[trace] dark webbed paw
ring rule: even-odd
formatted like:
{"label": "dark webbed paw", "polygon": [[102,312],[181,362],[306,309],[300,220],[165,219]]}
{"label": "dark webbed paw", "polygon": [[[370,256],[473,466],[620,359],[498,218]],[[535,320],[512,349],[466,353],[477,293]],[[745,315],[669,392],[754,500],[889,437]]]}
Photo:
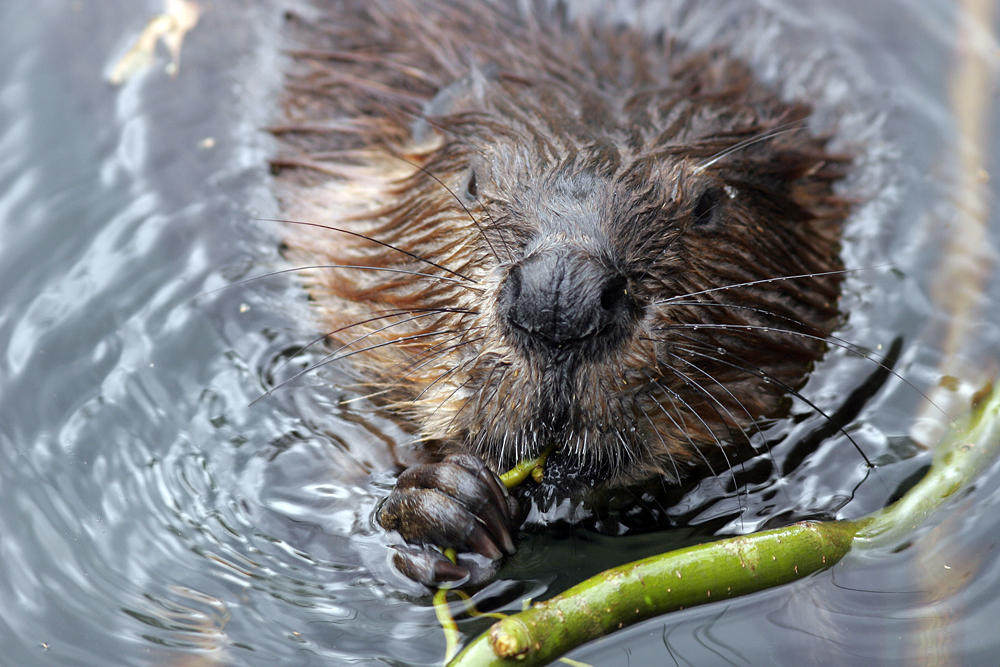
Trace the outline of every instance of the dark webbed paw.
{"label": "dark webbed paw", "polygon": [[[407,543],[418,546],[399,549],[394,559],[396,566],[408,576],[429,586],[468,579],[472,582],[492,576],[502,555],[514,553],[516,548],[511,533],[517,513],[517,504],[496,475],[478,457],[463,454],[449,456],[439,463],[417,465],[403,472],[378,515],[379,522],[384,528],[398,532]],[[460,557],[458,564],[453,563],[437,548],[452,548],[459,552],[471,552],[486,558],[488,564],[479,559]]]}

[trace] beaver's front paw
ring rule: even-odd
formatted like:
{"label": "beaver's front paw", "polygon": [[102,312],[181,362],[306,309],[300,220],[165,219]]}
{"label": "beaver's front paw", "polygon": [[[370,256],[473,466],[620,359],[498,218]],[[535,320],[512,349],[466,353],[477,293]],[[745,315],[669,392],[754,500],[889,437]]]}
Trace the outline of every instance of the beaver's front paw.
{"label": "beaver's front paw", "polygon": [[[408,576],[430,587],[446,582],[476,583],[493,575],[503,555],[514,553],[515,547],[511,533],[518,513],[517,503],[509,494],[501,481],[477,456],[461,454],[449,456],[439,463],[417,465],[403,472],[378,515],[378,521],[384,528],[398,532],[412,546],[399,549],[394,558],[395,565]],[[442,547],[472,554],[459,557],[457,564],[452,562],[440,551]],[[483,555],[488,562],[473,558],[473,554]]]}

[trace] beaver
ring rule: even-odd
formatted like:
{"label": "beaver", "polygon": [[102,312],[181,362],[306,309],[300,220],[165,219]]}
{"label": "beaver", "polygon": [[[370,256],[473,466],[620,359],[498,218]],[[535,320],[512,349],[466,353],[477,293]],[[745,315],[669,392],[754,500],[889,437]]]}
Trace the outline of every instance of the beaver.
{"label": "beaver", "polygon": [[[851,161],[828,150],[828,139],[808,131],[809,105],[782,98],[725,51],[692,52],[666,35],[592,18],[574,18],[557,6],[496,0],[317,0],[313,12],[286,15],[296,47],[285,88],[275,182],[289,226],[287,248],[303,277],[334,359],[350,358],[365,394],[407,426],[427,461],[404,471],[378,513],[378,522],[404,537],[394,562],[407,575],[426,584],[483,581],[514,548],[520,508],[496,474],[550,449],[541,485],[567,496],[654,479],[675,483],[702,470],[743,440],[756,424],[787,409],[788,394],[801,387],[840,318],[840,231],[850,204],[833,191]],[[456,563],[441,554],[444,547],[461,551]]]}

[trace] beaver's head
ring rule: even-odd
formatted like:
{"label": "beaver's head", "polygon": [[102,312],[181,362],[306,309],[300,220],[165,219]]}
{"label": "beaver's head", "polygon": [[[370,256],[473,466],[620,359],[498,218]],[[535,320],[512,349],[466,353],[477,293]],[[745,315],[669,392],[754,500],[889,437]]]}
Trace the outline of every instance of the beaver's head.
{"label": "beaver's head", "polygon": [[780,411],[783,397],[801,385],[838,319],[839,271],[838,234],[847,206],[831,192],[845,165],[805,128],[808,107],[785,103],[754,81],[746,68],[720,54],[659,60],[624,49],[620,55],[553,52],[545,65],[512,61],[482,67],[436,90],[416,122],[407,121],[408,142],[380,141],[374,136],[404,136],[402,112],[356,126],[362,152],[323,160],[333,178],[311,184],[310,205],[291,215],[363,235],[313,228],[291,243],[304,263],[346,266],[308,272],[308,280],[339,353],[356,360],[373,395],[413,422],[420,436],[449,450],[472,451],[501,471],[555,443],[554,461],[583,483],[624,483],[658,474],[674,479],[709,451],[739,440],[754,421]]}

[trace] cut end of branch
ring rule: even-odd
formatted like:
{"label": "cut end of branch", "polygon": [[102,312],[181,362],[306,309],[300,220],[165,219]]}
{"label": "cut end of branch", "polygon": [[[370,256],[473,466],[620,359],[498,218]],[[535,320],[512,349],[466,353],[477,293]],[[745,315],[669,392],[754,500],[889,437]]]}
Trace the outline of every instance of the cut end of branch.
{"label": "cut end of branch", "polygon": [[531,647],[531,634],[528,628],[519,618],[509,617],[493,625],[490,631],[489,638],[490,646],[498,657],[508,659],[515,659],[526,654]]}

